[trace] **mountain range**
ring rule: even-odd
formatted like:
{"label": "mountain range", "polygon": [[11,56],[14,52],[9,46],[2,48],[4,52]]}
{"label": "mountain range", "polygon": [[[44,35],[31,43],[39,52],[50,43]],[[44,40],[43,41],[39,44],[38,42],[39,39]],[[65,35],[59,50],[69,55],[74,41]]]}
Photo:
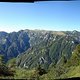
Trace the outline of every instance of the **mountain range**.
{"label": "mountain range", "polygon": [[16,63],[18,67],[31,68],[33,68],[40,64],[40,65],[46,69],[56,64],[56,65],[59,64],[59,63],[63,56],[64,56],[66,60],[70,59],[71,56],[77,44],[78,45],[80,42],[80,32],[75,30],[73,31],[54,31],[38,30],[31,30],[25,29],[27,30],[22,30],[17,32],[13,32],[9,33],[5,32],[0,32],[0,54],[4,55],[5,62],[6,62],[11,59],[14,58],[16,58]]}

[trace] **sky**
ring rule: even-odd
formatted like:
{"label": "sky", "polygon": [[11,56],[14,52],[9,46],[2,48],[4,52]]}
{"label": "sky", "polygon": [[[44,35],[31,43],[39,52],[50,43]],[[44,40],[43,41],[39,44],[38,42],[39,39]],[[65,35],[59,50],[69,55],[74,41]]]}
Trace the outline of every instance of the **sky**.
{"label": "sky", "polygon": [[9,32],[17,31],[27,29],[35,30],[34,29],[46,30],[61,31],[70,31],[75,30],[80,31],[80,1],[52,1],[48,2],[50,1],[46,1],[44,2],[27,3],[18,3],[0,2],[0,31],[4,31]]}

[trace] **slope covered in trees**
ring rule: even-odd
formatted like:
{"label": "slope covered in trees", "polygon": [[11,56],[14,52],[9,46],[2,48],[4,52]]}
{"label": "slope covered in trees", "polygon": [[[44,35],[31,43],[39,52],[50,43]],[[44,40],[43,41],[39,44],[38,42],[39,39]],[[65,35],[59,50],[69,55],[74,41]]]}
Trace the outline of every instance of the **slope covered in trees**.
{"label": "slope covered in trees", "polygon": [[78,44],[74,50],[72,55],[69,60],[65,63],[64,64],[65,59],[64,59],[60,61],[59,62],[58,64],[52,67],[50,67],[49,72],[41,77],[41,80],[45,80],[56,79],[61,79],[74,78],[80,77],[80,44]]}

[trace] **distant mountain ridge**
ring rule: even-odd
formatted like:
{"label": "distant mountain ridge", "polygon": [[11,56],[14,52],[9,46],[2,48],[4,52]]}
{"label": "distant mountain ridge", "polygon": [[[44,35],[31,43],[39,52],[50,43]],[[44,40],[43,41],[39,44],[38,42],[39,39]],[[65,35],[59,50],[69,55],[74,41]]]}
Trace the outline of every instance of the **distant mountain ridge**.
{"label": "distant mountain ridge", "polygon": [[66,59],[69,59],[72,54],[72,52],[76,45],[80,43],[80,32],[76,31],[77,30],[71,31],[54,31],[38,30],[31,30],[25,29],[27,30],[20,30],[22,31],[8,33],[4,32],[0,32],[0,54],[3,54],[5,57],[5,61],[6,61],[12,58],[17,57],[17,65],[21,67],[25,67],[26,66],[30,68],[32,68],[36,66],[37,64],[41,64],[42,66],[47,68],[52,65],[57,64],[59,60],[60,60],[63,55],[66,56]]}
{"label": "distant mountain ridge", "polygon": [[22,33],[22,31],[18,31],[20,32],[14,32],[10,33],[0,32],[0,54],[4,54],[5,56],[6,61],[7,60],[13,58],[13,57],[17,57],[17,55],[28,49],[30,46],[28,40],[29,42],[29,39],[27,33]]}

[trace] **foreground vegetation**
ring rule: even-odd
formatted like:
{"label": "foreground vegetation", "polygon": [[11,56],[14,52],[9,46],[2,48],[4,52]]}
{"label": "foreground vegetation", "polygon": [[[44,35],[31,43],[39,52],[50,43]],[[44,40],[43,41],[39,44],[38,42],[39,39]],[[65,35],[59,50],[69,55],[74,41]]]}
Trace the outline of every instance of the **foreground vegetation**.
{"label": "foreground vegetation", "polygon": [[34,80],[38,80],[40,76],[47,73],[44,68],[43,70],[40,65],[36,68],[30,69],[24,68],[20,68],[16,66],[16,58],[14,58],[10,60],[5,64],[4,59],[4,58],[1,54],[0,57],[0,79],[21,79]]}
{"label": "foreground vegetation", "polygon": [[46,70],[40,65],[36,66],[36,68],[34,68],[30,69],[17,67],[16,62],[16,58],[14,58],[10,60],[6,63],[4,62],[4,58],[1,54],[0,57],[0,79],[20,79],[35,80],[46,80],[61,79],[70,78],[74,77],[72,78],[76,77],[80,77],[80,45],[79,43],[76,47],[76,48],[73,52],[71,57],[68,61],[65,57],[65,55],[63,55],[57,64],[53,65],[51,64],[49,68]]}

